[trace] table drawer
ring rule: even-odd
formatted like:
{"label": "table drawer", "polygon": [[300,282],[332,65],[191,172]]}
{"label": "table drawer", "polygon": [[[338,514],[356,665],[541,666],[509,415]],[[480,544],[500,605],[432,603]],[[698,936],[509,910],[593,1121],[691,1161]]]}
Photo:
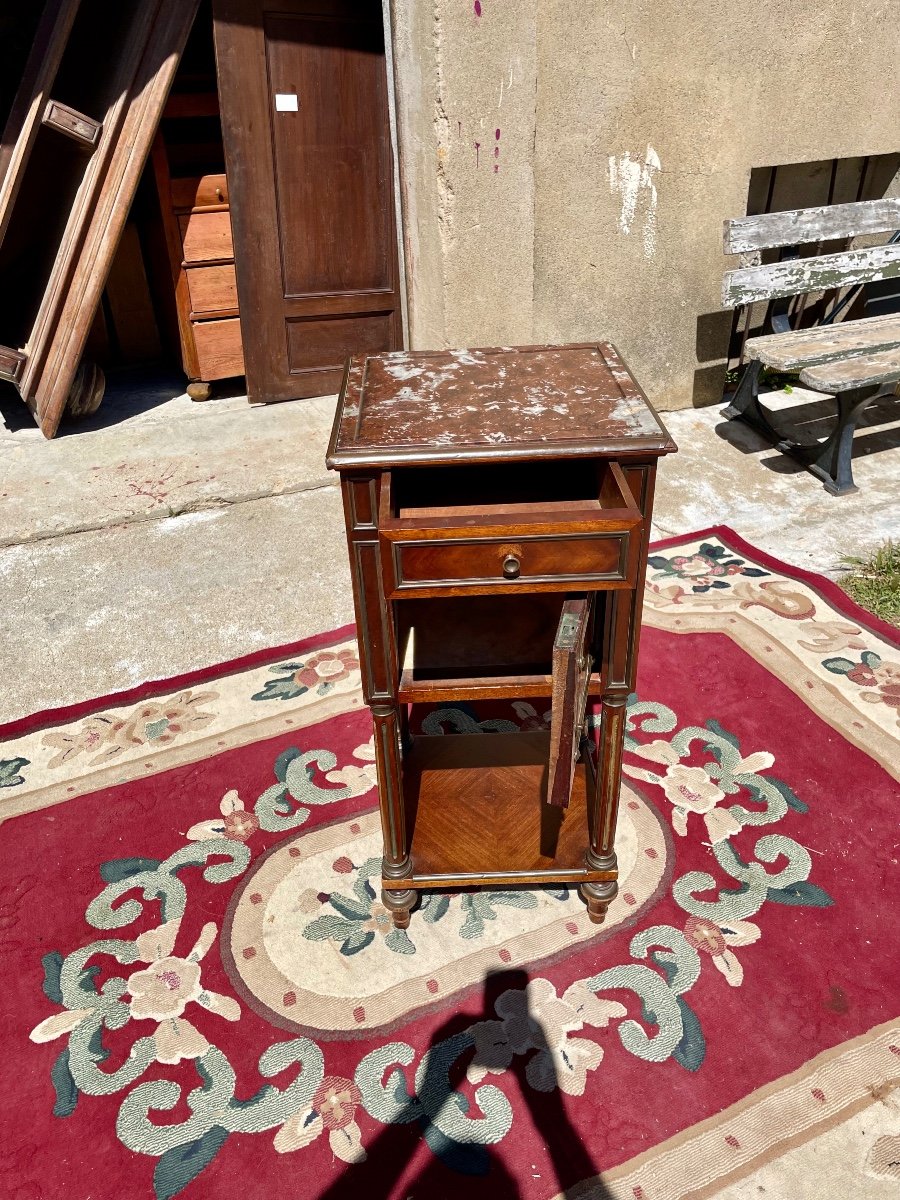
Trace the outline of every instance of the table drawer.
{"label": "table drawer", "polygon": [[236,287],[235,268],[233,264],[187,267],[186,272],[192,314],[197,315],[211,313],[238,312],[238,303]]}
{"label": "table drawer", "polygon": [[209,381],[241,375],[245,372],[239,318],[196,322],[192,327],[199,369],[198,378]]}
{"label": "table drawer", "polygon": [[171,180],[171,192],[173,207],[178,211],[184,212],[192,209],[221,206],[230,203],[226,176],[222,174],[210,174],[198,177],[176,177]]}
{"label": "table drawer", "polygon": [[[585,590],[633,587],[636,580],[643,518],[632,497],[620,467],[615,463],[593,464],[594,477],[583,481],[561,478],[559,492],[541,501],[523,491],[517,500],[510,486],[511,501],[491,503],[489,490],[480,501],[477,481],[469,495],[465,473],[453,481],[435,480],[435,500],[446,500],[454,485],[460,487],[459,504],[418,503],[416,492],[397,471],[382,476],[379,510],[379,530],[386,591],[391,597]],[[427,500],[428,480],[424,479],[422,499]],[[505,481],[501,478],[497,486],[502,494]],[[567,465],[575,476],[580,467]]]}
{"label": "table drawer", "polygon": [[182,237],[184,260],[185,264],[222,260],[233,259],[233,243],[229,211],[195,213],[178,218]]}

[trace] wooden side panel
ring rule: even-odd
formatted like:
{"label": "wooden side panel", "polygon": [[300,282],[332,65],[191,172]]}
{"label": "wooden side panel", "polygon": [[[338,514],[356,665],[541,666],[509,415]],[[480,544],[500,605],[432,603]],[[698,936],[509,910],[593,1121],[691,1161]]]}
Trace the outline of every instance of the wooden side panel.
{"label": "wooden side panel", "polygon": [[733,254],[786,246],[808,244],[862,235],[895,231],[900,228],[900,198],[885,199],[753,215],[724,222],[723,240],[725,253]]}

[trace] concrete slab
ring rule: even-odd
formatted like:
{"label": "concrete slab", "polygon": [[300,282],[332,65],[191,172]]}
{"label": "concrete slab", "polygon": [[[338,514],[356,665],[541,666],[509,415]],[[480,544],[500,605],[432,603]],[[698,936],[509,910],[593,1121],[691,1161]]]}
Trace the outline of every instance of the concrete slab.
{"label": "concrete slab", "polygon": [[340,626],[353,619],[339,489],[328,487],[170,518],[116,526],[0,549],[0,721],[123,689],[147,680],[163,678]]}
{"label": "concrete slab", "polygon": [[12,410],[8,429],[0,434],[0,547],[104,527],[110,524],[154,519],[322,486],[336,486],[336,476],[325,469],[324,450],[334,413],[335,399],[327,397],[289,405],[249,406],[245,395],[226,395],[200,405],[190,400],[175,381],[126,376],[112,382],[99,412],[86,423],[67,426],[59,438],[48,443],[25,415]]}
{"label": "concrete slab", "polygon": [[[166,677],[335,627],[353,619],[339,492],[334,475],[323,470],[334,398],[253,409],[240,394],[197,405],[181,394],[178,380],[143,375],[115,381],[98,415],[48,444],[17,402],[6,408],[6,430],[0,440],[0,571],[0,721],[125,688],[144,680]],[[681,450],[661,464],[654,534],[661,537],[723,523],[787,561],[835,576],[844,555],[863,553],[900,529],[899,455],[887,452],[900,441],[900,403],[892,399],[874,410],[870,427],[858,436],[855,469],[860,492],[840,499],[738,422],[722,422],[718,408],[663,414]],[[807,398],[797,388],[786,404],[802,405]]]}
{"label": "concrete slab", "polygon": [[[826,493],[822,483],[740,421],[723,421],[720,407],[661,414],[679,447],[679,453],[662,461],[658,475],[653,536],[662,537],[724,523],[749,540],[790,563],[837,578],[841,573],[843,556],[865,554],[890,537],[900,537],[900,399],[890,395],[870,406],[866,428],[860,428],[854,441],[854,476],[860,491],[840,498]],[[816,428],[827,423],[827,401],[803,388],[795,388],[791,394],[768,398],[772,408],[788,415],[790,410],[806,412],[812,401]],[[807,434],[814,431],[807,420]]]}

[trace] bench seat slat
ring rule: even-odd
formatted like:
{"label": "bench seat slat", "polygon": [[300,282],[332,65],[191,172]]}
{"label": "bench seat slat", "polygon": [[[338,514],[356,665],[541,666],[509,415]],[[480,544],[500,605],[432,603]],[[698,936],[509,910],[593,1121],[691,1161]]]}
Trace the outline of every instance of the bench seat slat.
{"label": "bench seat slat", "polygon": [[744,268],[726,273],[723,284],[723,306],[736,307],[762,300],[842,287],[848,284],[863,283],[900,276],[900,244],[891,244],[837,254],[791,260],[782,263]]}
{"label": "bench seat slat", "polygon": [[746,356],[778,370],[793,370],[856,354],[869,354],[900,345],[900,313],[899,313],[763,336],[751,339],[746,343]]}
{"label": "bench seat slat", "polygon": [[900,380],[900,346],[891,350],[847,358],[810,367],[801,372],[800,381],[813,389],[833,394],[873,385],[890,383]]}
{"label": "bench seat slat", "polygon": [[724,253],[734,254],[793,245],[800,245],[865,234],[888,232],[900,229],[900,198],[884,199],[755,215],[724,221]]}

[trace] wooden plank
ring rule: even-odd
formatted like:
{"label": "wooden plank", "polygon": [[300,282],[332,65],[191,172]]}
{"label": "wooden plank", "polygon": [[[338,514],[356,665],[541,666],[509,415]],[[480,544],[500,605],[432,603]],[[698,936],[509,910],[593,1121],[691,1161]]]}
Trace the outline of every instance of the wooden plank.
{"label": "wooden plank", "polygon": [[812,291],[836,289],[845,286],[900,276],[900,243],[835,254],[794,260],[776,264],[744,268],[726,273],[723,282],[723,307],[732,308],[763,300],[800,294]]}
{"label": "wooden plank", "polygon": [[756,359],[771,367],[781,370],[791,370],[826,362],[853,354],[870,353],[887,349],[900,343],[900,313],[793,331],[750,339],[746,345],[746,357]]}
{"label": "wooden plank", "polygon": [[864,387],[890,383],[900,380],[900,346],[874,354],[858,356],[810,367],[800,373],[801,382],[814,389],[834,394]]}
{"label": "wooden plank", "polygon": [[861,235],[891,232],[900,229],[900,197],[877,200],[809,208],[748,216],[723,222],[723,241],[725,254],[733,254],[793,245],[800,245]]}

